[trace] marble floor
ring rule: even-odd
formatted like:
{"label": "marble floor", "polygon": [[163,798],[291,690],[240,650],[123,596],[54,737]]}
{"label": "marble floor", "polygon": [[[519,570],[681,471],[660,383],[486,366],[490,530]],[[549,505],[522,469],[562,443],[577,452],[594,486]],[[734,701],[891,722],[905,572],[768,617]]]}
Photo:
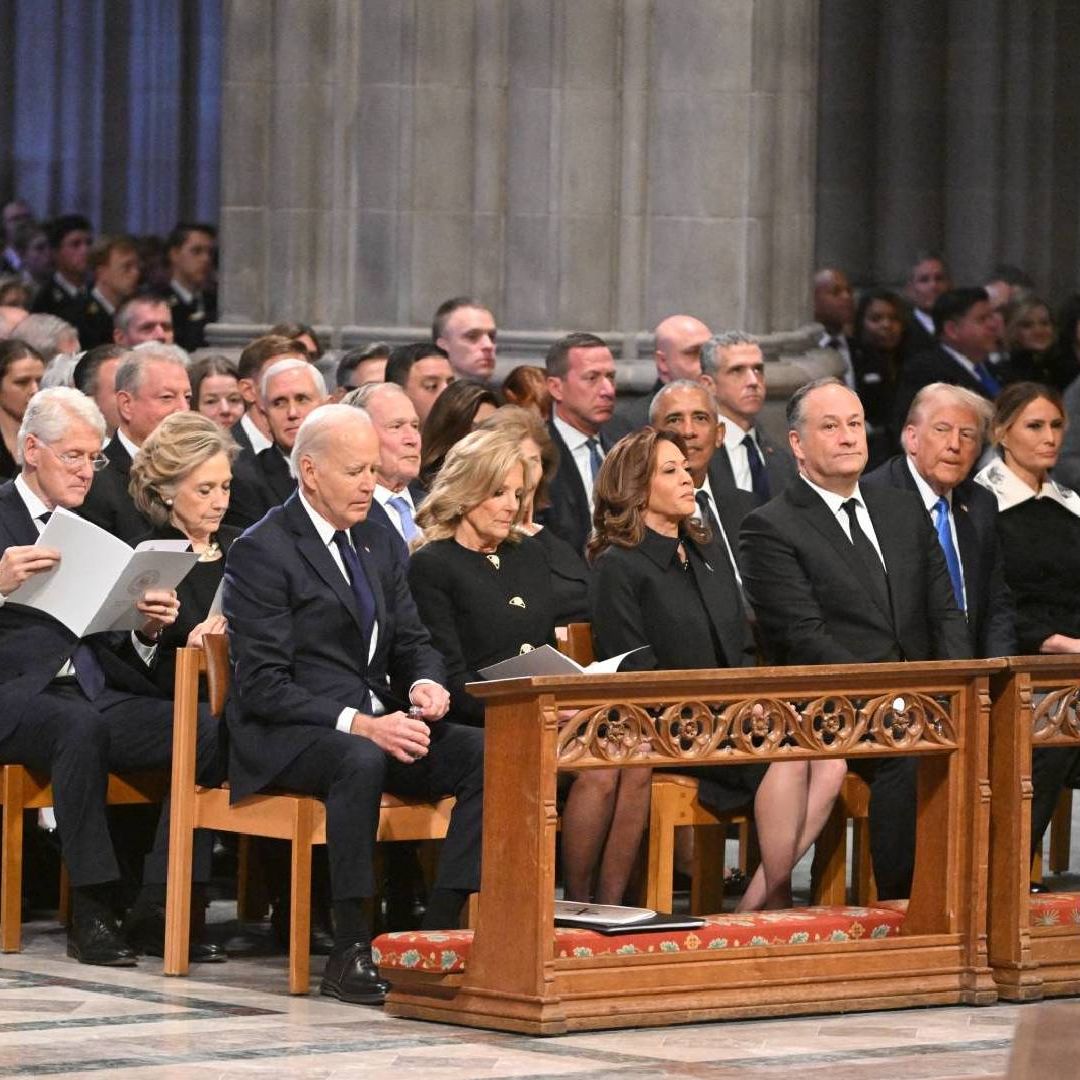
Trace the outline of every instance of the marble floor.
{"label": "marble floor", "polygon": [[[160,960],[141,959],[138,968],[113,970],[82,966],[65,957],[65,934],[53,920],[24,923],[24,952],[0,957],[0,1080],[7,1077],[113,1077],[118,1080],[263,1076],[465,1080],[508,1077],[533,1078],[586,1077],[592,1080],[670,1077],[753,1080],[797,1075],[802,1080],[957,1080],[967,1077],[1052,1080],[1080,1077],[1080,1049],[1061,1055],[1057,1066],[1009,1070],[1015,1034],[1051,1012],[1060,1031],[1080,1033],[1080,1001],[1041,1005],[937,1008],[796,1019],[725,1022],[672,1028],[594,1033],[539,1039],[389,1018],[377,1009],[346,1005],[315,995],[294,999],[286,993],[285,957],[266,954],[264,931],[237,932],[234,903],[219,901],[211,906],[212,931],[247,951],[224,965],[195,966],[189,979],[165,978]],[[1027,1045],[1040,1038],[1028,1030]],[[1066,884],[1080,888],[1080,876]]]}

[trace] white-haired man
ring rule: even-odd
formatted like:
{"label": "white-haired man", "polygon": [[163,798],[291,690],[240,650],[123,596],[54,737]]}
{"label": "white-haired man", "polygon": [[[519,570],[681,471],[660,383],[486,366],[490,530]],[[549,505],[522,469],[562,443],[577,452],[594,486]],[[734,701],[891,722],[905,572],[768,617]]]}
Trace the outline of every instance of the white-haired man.
{"label": "white-haired man", "polygon": [[262,372],[258,388],[258,405],[267,422],[272,444],[257,454],[243,449],[234,464],[230,505],[225,522],[239,528],[246,528],[262,518],[269,509],[283,503],[296,489],[296,481],[291,462],[291,454],[298,431],[304,419],[327,398],[325,382],[320,371],[306,360],[297,358],[277,359]]}
{"label": "white-haired man", "polygon": [[167,415],[190,408],[191,393],[186,354],[175,346],[148,342],[133,349],[117,368],[114,387],[119,426],[104,451],[109,464],[95,476],[93,484],[79,512],[83,517],[130,544],[135,544],[150,532],[152,525],[136,508],[129,492],[131,462],[143,442]]}
{"label": "white-haired man", "polygon": [[233,544],[226,565],[224,603],[237,675],[229,711],[231,792],[235,799],[270,787],[309,792],[325,800],[335,939],[321,985],[322,994],[357,1003],[380,1004],[388,988],[373,964],[363,901],[373,894],[373,855],[382,791],[428,799],[453,794],[456,802],[423,925],[431,930],[455,926],[467,894],[478,887],[482,788],[482,732],[452,724],[439,724],[449,705],[443,662],[421,623],[407,585],[404,561],[386,529],[366,520],[372,503],[380,453],[378,436],[364,410],[338,404],[319,407],[303,422],[291,453],[299,490]]}
{"label": "white-haired man", "polygon": [[[85,963],[127,967],[135,963],[135,952],[121,934],[116,920],[114,887],[121,874],[106,819],[105,797],[109,772],[167,768],[171,760],[172,703],[162,697],[148,673],[161,631],[175,621],[179,606],[174,590],[149,590],[137,604],[145,622],[133,635],[101,633],[79,640],[58,620],[26,607],[2,603],[25,581],[56,566],[60,552],[40,546],[38,538],[56,508],[79,509],[104,458],[100,451],[106,423],[93,401],[72,388],[54,388],[37,393],[28,406],[17,439],[22,475],[0,487],[0,764],[20,763],[50,775],[64,859],[73,887],[73,920],[68,933],[68,954]],[[163,810],[154,846],[145,863],[143,886],[131,926],[143,950],[161,955],[164,931],[164,891],[169,815]],[[200,718],[197,755],[201,783],[214,783],[215,729],[208,714]],[[210,869],[210,835],[205,833],[196,844],[195,881],[207,881]],[[192,959],[224,959],[220,948],[192,945]]]}

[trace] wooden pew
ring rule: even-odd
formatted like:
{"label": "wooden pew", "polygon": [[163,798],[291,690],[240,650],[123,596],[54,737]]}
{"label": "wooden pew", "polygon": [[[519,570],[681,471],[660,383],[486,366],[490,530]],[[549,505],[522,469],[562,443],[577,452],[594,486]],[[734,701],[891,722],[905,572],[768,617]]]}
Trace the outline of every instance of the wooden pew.
{"label": "wooden pew", "polygon": [[991,759],[992,802],[991,807],[989,958],[1001,998],[1022,1001],[1080,993],[1080,894],[1029,894],[1032,790],[1031,767],[1033,746],[1080,746],[1080,660],[1073,656],[1009,657],[1007,670],[995,674],[992,680]]}
{"label": "wooden pew", "polygon": [[[558,1034],[573,1030],[680,1023],[720,1018],[848,1011],[962,1002],[981,1005],[997,998],[986,955],[986,855],[989,825],[988,747],[989,675],[1004,668],[1003,660],[529,678],[469,686],[487,701],[483,878],[475,935],[408,937],[418,943],[384,971],[393,986],[386,1008],[393,1015],[535,1034]],[[556,769],[621,767],[914,754],[919,758],[918,853],[912,896],[899,934],[760,944],[728,948],[714,941],[698,950],[686,937],[678,950],[664,947],[665,934],[630,955],[596,955],[593,949],[556,947],[560,934],[553,926]],[[404,936],[388,935],[375,941],[384,958]]]}

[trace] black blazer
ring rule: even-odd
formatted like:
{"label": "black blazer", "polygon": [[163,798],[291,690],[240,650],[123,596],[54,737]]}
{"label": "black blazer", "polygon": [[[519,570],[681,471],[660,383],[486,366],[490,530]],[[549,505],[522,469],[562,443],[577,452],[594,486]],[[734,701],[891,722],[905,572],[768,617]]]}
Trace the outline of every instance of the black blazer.
{"label": "black blazer", "polygon": [[130,480],[131,459],[118,434],[114,436],[103,451],[109,462],[108,466],[94,475],[91,487],[83,504],[75,512],[132,546],[152,531],[153,525],[135,506],[128,489]]}
{"label": "black blazer", "polygon": [[218,304],[216,291],[204,289],[201,306],[197,298],[190,301],[184,301],[170,284],[168,302],[171,308],[175,343],[190,352],[206,345],[205,330],[207,325],[217,321]]}
{"label": "black blazer", "polygon": [[290,474],[288,464],[278,447],[272,445],[256,455],[249,451],[241,451],[234,462],[229,508],[224,519],[226,524],[241,531],[256,523],[272,508],[283,504],[296,490],[296,482]]}
{"label": "black blazer", "polygon": [[[24,714],[33,707],[33,698],[46,687],[70,658],[79,640],[62,624],[49,616],[9,602],[0,607],[0,741],[12,730]],[[147,668],[132,646],[129,634],[101,633],[87,638],[105,673],[107,685],[123,692],[160,697]],[[40,534],[12,480],[0,485],[0,553],[9,547],[36,545]]]}
{"label": "black blazer", "polygon": [[939,345],[913,355],[905,362],[896,391],[894,425],[897,432],[903,429],[912,401],[920,389],[936,381],[963,387],[989,399],[989,395],[980,381]]}
{"label": "black blazer", "polygon": [[[536,520],[566,541],[577,553],[583,553],[592,525],[587,492],[571,453],[552,421],[548,421],[548,430],[559,456],[558,468],[550,488],[551,505],[536,514]],[[599,440],[605,452],[613,445],[604,431],[600,431]]]}
{"label": "black blazer", "polygon": [[825,664],[906,660],[970,658],[972,651],[966,621],[956,605],[944,556],[921,501],[909,492],[867,486],[860,489],[884,555],[892,610],[884,612],[856,569],[851,542],[823,499],[801,479],[745,519],[740,538],[744,588],[753,607],[769,661],[782,664]]}
{"label": "black blazer", "polygon": [[[760,428],[755,428],[754,433],[764,458],[772,497],[779,495],[798,474],[797,467],[789,449],[768,439]],[[744,492],[736,485],[732,466],[725,445],[716,449],[709,467],[710,482],[717,499],[721,500],[736,493],[750,494],[757,506],[762,502],[752,493]]]}
{"label": "black blazer", "polygon": [[367,521],[354,526],[350,533],[375,595],[378,645],[370,663],[356,603],[348,582],[315,529],[296,493],[233,543],[225,567],[224,607],[235,670],[234,689],[227,711],[230,740],[230,782],[233,799],[262,789],[324,731],[333,728],[343,708],[360,706],[366,690],[373,690],[390,710],[406,697],[411,684],[421,677],[444,683],[445,667],[420,621],[407,584],[405,565],[383,528]]}
{"label": "black blazer", "polygon": [[[685,604],[682,586],[687,572],[673,563],[675,541],[648,530],[641,544],[634,548],[611,547],[602,552],[595,563],[592,587],[592,633],[597,657],[608,658],[641,646],[651,646],[657,669],[680,669],[751,666],[754,659],[754,644],[734,575],[726,569],[727,557],[716,539],[702,546],[683,538],[691,572],[704,610],[696,611],[693,604]],[[626,661],[629,669],[640,665],[633,656]]]}
{"label": "black blazer", "polygon": [[[997,530],[997,505],[993,495],[972,480],[964,480],[953,492],[952,505],[967,602],[967,623],[973,655],[981,658],[1015,655],[1018,647],[1012,598],[1005,581],[1004,562]],[[862,486],[896,488],[919,494],[904,455],[898,455],[861,479]]]}
{"label": "black blazer", "polygon": [[241,421],[237,421],[230,429],[230,434],[242,451],[247,451],[253,454],[253,447],[250,438]]}

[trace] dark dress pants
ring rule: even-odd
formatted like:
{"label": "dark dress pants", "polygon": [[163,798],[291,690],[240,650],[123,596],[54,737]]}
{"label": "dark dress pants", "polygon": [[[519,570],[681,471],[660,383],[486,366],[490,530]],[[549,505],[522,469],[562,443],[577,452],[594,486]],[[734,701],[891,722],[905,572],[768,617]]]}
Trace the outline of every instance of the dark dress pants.
{"label": "dark dress pants", "polygon": [[[73,887],[116,881],[121,874],[108,827],[105,803],[109,773],[167,769],[171,766],[173,704],[169,700],[133,695],[108,688],[91,703],[76,685],[53,683],[38,696],[13,731],[0,741],[0,763],[21,765],[50,775],[62,852]],[[201,705],[197,741],[197,778],[201,784],[219,784],[223,778],[218,745],[218,724]],[[166,882],[169,806],[167,798],[159,816],[154,844],[144,864],[144,884],[160,884]],[[192,876],[195,881],[209,880],[212,835],[200,829],[196,834]]]}
{"label": "dark dress pants", "polygon": [[382,793],[431,801],[451,794],[457,798],[441,853],[435,887],[472,892],[479,888],[483,776],[483,731],[445,721],[431,724],[431,740],[428,755],[410,764],[401,763],[368,739],[329,728],[268,785],[317,796],[325,802],[332,900],[371,898],[375,891],[373,861]]}
{"label": "dark dress pants", "polygon": [[870,787],[869,821],[871,856],[878,897],[883,900],[909,897],[914,872],[917,811],[917,760],[909,757],[888,757],[871,760],[848,760],[849,768],[864,779]]}
{"label": "dark dress pants", "polygon": [[1059,795],[1069,776],[1080,763],[1080,750],[1065,746],[1061,747],[1034,747],[1032,755],[1032,786],[1031,837],[1032,855],[1040,847],[1043,836],[1052,818]]}

